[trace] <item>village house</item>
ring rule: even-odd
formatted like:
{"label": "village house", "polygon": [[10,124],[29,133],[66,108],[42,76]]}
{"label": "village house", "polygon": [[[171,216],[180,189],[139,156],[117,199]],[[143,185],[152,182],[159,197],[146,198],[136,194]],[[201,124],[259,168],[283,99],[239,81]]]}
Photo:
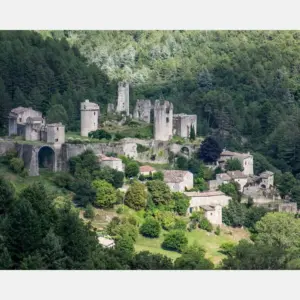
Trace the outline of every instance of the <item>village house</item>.
{"label": "village house", "polygon": [[203,205],[198,207],[194,210],[192,211],[198,211],[202,210],[204,211],[204,215],[208,220],[211,224],[216,225],[222,225],[222,206],[218,205],[213,206]]}
{"label": "village house", "polygon": [[148,165],[144,165],[146,166],[140,166],[139,171],[140,174],[146,176],[153,175],[154,172],[155,174],[156,170],[154,168]]}
{"label": "village house", "polygon": [[186,190],[192,189],[193,187],[193,173],[192,173],[188,171],[176,170],[167,170],[163,172],[164,174],[164,182],[170,187],[171,191],[176,192],[183,192]]}
{"label": "village house", "polygon": [[114,169],[118,171],[124,172],[124,167],[121,159],[114,157],[109,157],[102,154],[100,154],[99,156],[98,154],[98,159],[101,166],[105,167],[106,166],[110,168]]}
{"label": "village house", "polygon": [[246,175],[252,175],[254,174],[253,167],[253,156],[249,153],[251,152],[245,153],[232,152],[230,151],[224,150],[220,155],[220,157],[218,161],[218,165],[222,168],[224,169],[225,167],[226,161],[230,159],[237,159],[240,161],[243,168],[243,173]]}
{"label": "village house", "polygon": [[244,186],[247,184],[248,180],[248,176],[246,175],[242,172],[238,170],[236,171],[229,171],[226,173],[217,174],[216,176],[216,180],[210,180],[209,183],[209,189],[212,190],[216,190],[219,186],[223,184],[227,184],[231,181],[234,181],[238,183],[240,187],[239,191],[242,192],[243,192]]}

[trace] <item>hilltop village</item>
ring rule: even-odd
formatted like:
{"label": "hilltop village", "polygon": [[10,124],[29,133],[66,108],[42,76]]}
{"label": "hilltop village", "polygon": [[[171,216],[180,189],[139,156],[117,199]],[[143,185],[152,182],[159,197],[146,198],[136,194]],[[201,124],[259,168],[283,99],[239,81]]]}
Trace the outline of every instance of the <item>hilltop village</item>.
{"label": "hilltop village", "polygon": [[[121,159],[106,153],[115,153],[126,156],[139,161],[137,150],[138,145],[148,145],[151,150],[163,147],[169,151],[173,150],[178,156],[189,158],[200,150],[188,144],[192,131],[196,138],[197,132],[197,115],[173,114],[173,104],[168,101],[157,100],[153,103],[149,100],[137,100],[133,112],[129,111],[129,84],[121,81],[118,86],[118,94],[116,104],[110,103],[107,108],[107,115],[121,115],[123,122],[129,119],[137,120],[149,124],[153,122],[154,132],[153,140],[124,139],[117,144],[109,143],[109,145],[99,144],[89,144],[85,146],[73,144],[69,146],[65,136],[65,126],[61,122],[48,124],[42,113],[31,108],[19,107],[12,109],[9,115],[9,137],[18,136],[23,138],[24,144],[20,145],[2,143],[2,153],[4,154],[5,145],[9,145],[9,149],[16,147],[19,156],[23,159],[25,164],[29,169],[29,175],[35,176],[39,174],[39,168],[41,164],[55,171],[68,170],[68,160],[74,156],[81,154],[87,149],[92,149],[97,157],[100,166],[107,167],[125,173],[125,166]],[[207,189],[203,191],[198,190],[194,185],[195,181],[194,174],[188,170],[171,169],[162,171],[164,181],[172,192],[184,193],[190,200],[186,213],[188,215],[201,210],[205,212],[205,217],[214,225],[222,225],[222,208],[228,206],[231,197],[219,190],[220,186],[234,182],[238,184],[238,191],[246,198],[252,198],[257,205],[275,202],[281,199],[274,185],[274,174],[267,170],[258,175],[254,175],[253,168],[253,156],[249,153],[239,153],[225,150],[220,153],[219,159],[212,165],[206,166],[212,169],[218,168],[223,171],[216,174],[215,179],[207,181]],[[81,128],[80,133],[81,137],[88,137],[101,128],[100,122],[101,118],[100,108],[98,104],[86,100],[80,105],[81,117]],[[154,167],[146,164],[154,161],[145,158],[139,169],[138,176],[153,176],[157,171]],[[239,160],[242,170],[226,170],[226,164],[227,160]],[[279,204],[278,210],[297,212],[297,206],[293,203]],[[181,145],[170,142],[174,136],[184,139],[185,143]],[[39,146],[26,145],[26,142],[36,142],[42,142]],[[126,192],[129,186],[125,184],[122,190]]]}

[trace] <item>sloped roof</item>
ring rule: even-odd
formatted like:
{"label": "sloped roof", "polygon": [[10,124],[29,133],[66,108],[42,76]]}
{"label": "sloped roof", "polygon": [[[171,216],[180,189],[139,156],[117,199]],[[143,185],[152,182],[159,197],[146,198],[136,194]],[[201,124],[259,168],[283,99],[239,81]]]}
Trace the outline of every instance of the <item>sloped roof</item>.
{"label": "sloped roof", "polygon": [[216,175],[218,175],[218,177],[219,177],[223,180],[227,180],[227,181],[231,180],[231,177],[226,173],[221,173]]}
{"label": "sloped roof", "polygon": [[144,172],[151,172],[156,171],[154,168],[148,165],[144,165],[146,166],[141,166],[139,169],[139,170],[141,173]]}
{"label": "sloped roof", "polygon": [[238,170],[235,171],[228,171],[227,173],[229,177],[230,175],[230,178],[234,179],[247,178],[249,177],[242,172]]}
{"label": "sloped roof", "polygon": [[121,159],[114,157],[109,157],[102,154],[98,155],[99,162],[100,161],[121,161]]}
{"label": "sloped roof", "polygon": [[200,207],[206,211],[214,211],[215,209],[215,207],[214,206],[204,205],[200,205]]}
{"label": "sloped roof", "polygon": [[223,157],[221,156],[225,156],[240,157],[244,157],[244,158],[252,156],[249,154],[251,153],[242,153],[229,151],[225,150],[227,151],[223,151],[220,155],[221,159]]}
{"label": "sloped roof", "polygon": [[12,113],[19,114],[31,108],[26,108],[21,106],[16,108],[15,108],[11,110]]}
{"label": "sloped roof", "polygon": [[221,196],[225,196],[225,194],[223,192],[219,191],[207,191],[203,192],[184,192],[184,194],[190,197],[206,197]]}
{"label": "sloped roof", "polygon": [[188,171],[178,170],[165,170],[164,173],[164,181],[167,183],[179,183],[183,181],[184,181],[184,177],[188,174],[192,174],[192,173]]}
{"label": "sloped roof", "polygon": [[274,175],[274,173],[270,171],[265,171],[263,172],[258,176],[262,178],[267,178]]}

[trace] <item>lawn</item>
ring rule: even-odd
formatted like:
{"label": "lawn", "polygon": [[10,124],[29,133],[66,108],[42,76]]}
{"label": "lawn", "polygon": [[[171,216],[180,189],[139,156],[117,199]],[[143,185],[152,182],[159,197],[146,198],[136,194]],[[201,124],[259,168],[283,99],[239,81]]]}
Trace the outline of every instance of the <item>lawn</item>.
{"label": "lawn", "polygon": [[[212,233],[209,233],[203,230],[199,229],[194,230],[186,233],[190,246],[195,242],[206,250],[206,257],[212,260],[216,264],[220,262],[225,256],[218,251],[220,247],[223,243],[229,242],[233,242],[235,243],[242,238],[248,238],[248,234],[244,229],[239,229],[225,228],[225,227],[221,230],[221,234],[218,236]],[[136,243],[135,248],[137,252],[144,251],[149,251],[155,253],[159,253],[167,256],[171,258],[171,259],[175,259],[181,255],[179,253],[162,249],[161,245],[163,241],[163,237],[164,233],[158,238],[154,239],[146,238],[140,235],[139,236]]]}

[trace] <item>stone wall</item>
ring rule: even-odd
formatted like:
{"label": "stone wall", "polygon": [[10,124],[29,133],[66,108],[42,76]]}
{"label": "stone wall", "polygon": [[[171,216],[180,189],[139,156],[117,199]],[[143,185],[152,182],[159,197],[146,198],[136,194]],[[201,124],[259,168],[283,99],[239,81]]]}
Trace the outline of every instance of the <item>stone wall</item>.
{"label": "stone wall", "polygon": [[116,112],[122,113],[120,112],[125,112],[128,117],[129,113],[129,84],[126,82],[119,82],[118,87],[118,96],[117,101]]}
{"label": "stone wall", "polygon": [[133,118],[149,123],[151,122],[151,112],[153,108],[153,107],[150,100],[137,100],[135,108],[133,114]]}
{"label": "stone wall", "polygon": [[195,134],[197,134],[197,115],[177,114],[176,113],[173,117],[173,134],[177,135],[184,138],[189,138],[192,126],[193,126],[195,130]]}
{"label": "stone wall", "polygon": [[98,129],[98,121],[100,114],[100,109],[98,105],[88,101],[90,100],[85,100],[85,101],[81,103],[81,136],[85,136],[87,137],[89,132],[94,131]]}
{"label": "stone wall", "polygon": [[5,154],[6,152],[12,150],[16,149],[15,148],[15,142],[11,141],[8,141],[0,140],[0,156],[6,155]]}
{"label": "stone wall", "polygon": [[155,100],[154,111],[154,139],[160,141],[167,141],[171,139],[173,134],[173,104],[168,101],[164,101],[162,105],[159,100]]}

